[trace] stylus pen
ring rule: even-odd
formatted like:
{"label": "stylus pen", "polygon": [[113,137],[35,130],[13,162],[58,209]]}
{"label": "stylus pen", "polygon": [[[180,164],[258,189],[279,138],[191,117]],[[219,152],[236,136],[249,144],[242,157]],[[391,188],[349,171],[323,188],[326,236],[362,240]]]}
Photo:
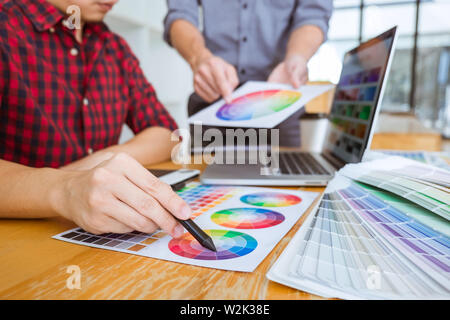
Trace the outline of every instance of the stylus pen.
{"label": "stylus pen", "polygon": [[[184,220],[178,219],[180,218],[175,217],[175,218],[202,246],[210,250],[217,252],[217,250],[211,237],[204,232],[198,225],[194,223],[194,221],[190,219]],[[180,183],[175,185],[171,185],[172,189],[175,191],[179,190],[185,185],[184,183]]]}
{"label": "stylus pen", "polygon": [[211,237],[207,234],[196,224],[190,219],[186,220],[182,220],[178,218],[175,217],[178,222],[183,225],[183,226],[201,245],[206,248],[213,251],[217,252],[217,250]]}

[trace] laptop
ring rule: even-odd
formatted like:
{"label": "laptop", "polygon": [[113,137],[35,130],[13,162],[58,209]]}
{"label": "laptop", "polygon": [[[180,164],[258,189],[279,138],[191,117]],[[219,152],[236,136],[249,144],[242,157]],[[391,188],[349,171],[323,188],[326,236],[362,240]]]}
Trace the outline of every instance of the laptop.
{"label": "laptop", "polygon": [[201,182],[207,184],[241,185],[290,186],[324,186],[333,177],[334,173],[346,164],[360,162],[366,149],[370,146],[373,134],[374,125],[376,121],[392,59],[395,46],[397,26],[361,44],[345,54],[340,79],[337,85],[330,113],[327,117],[327,132],[321,152],[280,151],[275,154],[271,154],[269,158],[277,160],[277,166],[272,162],[261,164],[212,164],[207,167],[200,178]]}

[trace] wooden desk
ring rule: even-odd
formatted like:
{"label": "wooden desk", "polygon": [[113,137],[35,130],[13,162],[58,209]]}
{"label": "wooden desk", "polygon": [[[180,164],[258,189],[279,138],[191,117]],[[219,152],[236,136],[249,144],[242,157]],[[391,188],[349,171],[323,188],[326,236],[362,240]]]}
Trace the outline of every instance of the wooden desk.
{"label": "wooden desk", "polygon": [[[35,220],[0,220],[0,299],[322,299],[320,297],[306,293],[269,281],[265,275],[291,239],[310,212],[310,208],[274,249],[252,273],[225,271],[187,265],[83,246],[52,239],[52,236],[74,227],[73,223],[62,218]],[[66,280],[70,276],[66,271],[69,265],[78,265],[81,271],[81,289],[69,290],[66,286]],[[173,169],[178,168],[170,162],[151,167],[157,169]],[[394,145],[391,137],[381,137],[384,148]],[[306,191],[323,192],[324,188],[300,188]],[[202,169],[200,165],[191,168]]]}
{"label": "wooden desk", "polygon": [[[274,249],[252,273],[248,273],[218,270],[188,265],[78,245],[52,239],[51,236],[75,227],[73,223],[62,218],[35,220],[0,220],[0,299],[320,299],[322,298],[269,281],[265,275],[308,215],[305,214]],[[66,286],[66,281],[70,275],[66,272],[69,265],[78,265],[81,271],[81,289],[69,290]],[[157,169],[174,169],[178,167],[170,162],[151,167]],[[322,192],[324,188],[301,188],[307,191]],[[200,165],[191,168],[203,169]]]}

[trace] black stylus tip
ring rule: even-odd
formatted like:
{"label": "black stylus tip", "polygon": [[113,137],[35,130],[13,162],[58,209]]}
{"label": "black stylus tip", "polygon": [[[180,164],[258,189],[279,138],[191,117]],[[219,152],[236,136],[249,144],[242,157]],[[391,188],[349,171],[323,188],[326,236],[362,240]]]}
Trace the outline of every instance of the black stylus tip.
{"label": "black stylus tip", "polygon": [[214,244],[214,243],[210,237],[209,239],[205,239],[202,244],[203,244],[204,247],[215,252],[217,252],[217,250]]}

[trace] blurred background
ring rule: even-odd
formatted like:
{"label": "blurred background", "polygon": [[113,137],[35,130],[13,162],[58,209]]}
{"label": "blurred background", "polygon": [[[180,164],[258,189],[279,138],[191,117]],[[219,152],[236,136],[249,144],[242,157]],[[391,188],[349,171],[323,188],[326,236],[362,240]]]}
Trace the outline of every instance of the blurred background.
{"label": "blurred background", "polygon": [[[395,25],[399,26],[399,38],[381,109],[386,121],[381,121],[376,130],[380,133],[419,133],[439,138],[440,142],[432,149],[449,149],[450,131],[450,0],[334,0],[334,11],[330,23],[328,39],[309,63],[309,77],[311,81],[325,81],[337,83],[342,66],[341,62],[345,51]],[[154,85],[160,99],[175,119],[180,127],[187,128],[187,116],[186,107],[188,97],[192,91],[192,74],[189,67],[174,49],[170,48],[162,39],[163,23],[167,8],[166,0],[137,0],[129,1],[121,0],[107,16],[106,22],[111,29],[125,38],[141,61],[141,66],[150,82]],[[131,137],[131,132],[125,127],[121,140],[125,141]],[[426,149],[419,145],[415,149]]]}

